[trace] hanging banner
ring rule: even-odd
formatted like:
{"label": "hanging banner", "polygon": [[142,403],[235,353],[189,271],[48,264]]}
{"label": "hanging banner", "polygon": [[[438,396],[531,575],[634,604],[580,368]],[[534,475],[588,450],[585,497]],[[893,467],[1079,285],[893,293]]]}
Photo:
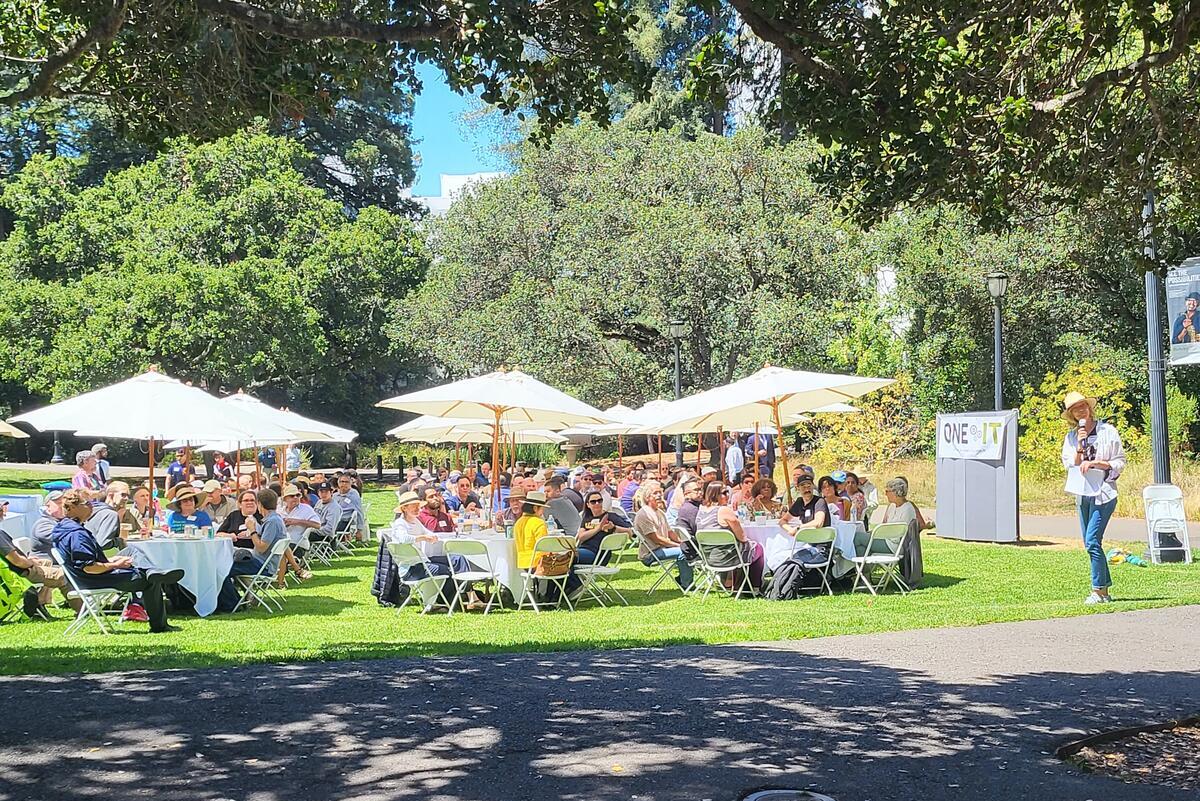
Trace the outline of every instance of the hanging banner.
{"label": "hanging banner", "polygon": [[1006,429],[1012,418],[1012,412],[1002,411],[947,415],[937,415],[937,458],[984,460],[1001,460],[1003,456]]}
{"label": "hanging banner", "polygon": [[1166,279],[1166,299],[1168,319],[1170,323],[1170,360],[1171,365],[1200,364],[1200,257],[1194,257],[1184,261],[1181,265],[1168,271]]}

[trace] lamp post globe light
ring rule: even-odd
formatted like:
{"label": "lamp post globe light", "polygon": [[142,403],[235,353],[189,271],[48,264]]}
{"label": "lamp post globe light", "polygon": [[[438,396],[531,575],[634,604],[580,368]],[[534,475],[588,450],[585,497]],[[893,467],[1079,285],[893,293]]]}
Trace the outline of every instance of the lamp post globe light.
{"label": "lamp post globe light", "polygon": [[[668,332],[673,342],[674,366],[674,398],[678,401],[681,397],[681,341],[688,333],[688,327],[685,321],[676,319],[670,321],[668,325]],[[682,449],[682,438],[680,434],[675,434],[675,463],[677,468],[682,468],[683,464]]]}
{"label": "lamp post globe light", "polygon": [[1003,272],[990,272],[986,277],[988,291],[993,300],[994,322],[994,407],[997,412],[1003,409],[1003,375],[1002,310],[1002,303],[1008,287],[1008,275]]}

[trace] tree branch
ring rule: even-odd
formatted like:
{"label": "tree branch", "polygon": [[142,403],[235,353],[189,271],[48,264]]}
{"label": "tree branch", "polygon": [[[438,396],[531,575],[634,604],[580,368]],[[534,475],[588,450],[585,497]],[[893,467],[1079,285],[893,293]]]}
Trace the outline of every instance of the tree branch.
{"label": "tree branch", "polygon": [[127,0],[114,0],[108,13],[103,16],[93,25],[68,42],[62,50],[47,57],[38,73],[32,77],[24,89],[11,93],[0,98],[0,103],[12,106],[41,97],[54,95],[58,93],[52,85],[59,72],[77,60],[87,48],[96,43],[107,43],[115,37],[124,21]]}
{"label": "tree branch", "polygon": [[1035,101],[1032,106],[1036,111],[1044,113],[1057,113],[1072,104],[1092,98],[1100,91],[1111,84],[1128,82],[1143,73],[1167,66],[1185,54],[1190,49],[1192,29],[1200,19],[1200,3],[1188,1],[1182,7],[1177,17],[1171,41],[1167,48],[1144,56],[1122,67],[1105,70],[1094,74],[1075,89],[1056,97]]}
{"label": "tree branch", "polygon": [[731,0],[731,4],[738,12],[742,19],[754,32],[758,37],[774,45],[790,59],[790,65],[822,81],[831,88],[844,95],[849,93],[849,83],[842,73],[819,57],[811,55],[793,41],[785,27],[778,26],[775,21],[761,14],[750,0]]}
{"label": "tree branch", "polygon": [[335,19],[301,19],[266,10],[241,0],[197,0],[198,7],[240,23],[261,33],[305,40],[342,39],[373,43],[394,43],[409,44],[421,41],[444,38],[457,30],[457,21],[430,15],[430,21],[416,24],[411,20],[383,23],[370,23],[347,17]]}

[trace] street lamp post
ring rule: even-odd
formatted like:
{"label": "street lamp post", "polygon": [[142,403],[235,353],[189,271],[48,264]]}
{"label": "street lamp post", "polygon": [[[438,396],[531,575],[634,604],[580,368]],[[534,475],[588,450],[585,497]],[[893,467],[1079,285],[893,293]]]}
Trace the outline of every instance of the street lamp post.
{"label": "street lamp post", "polygon": [[[681,341],[688,332],[686,322],[679,320],[673,320],[669,322],[668,332],[673,341],[674,363],[674,397],[677,401],[682,397],[681,386]],[[675,460],[676,468],[683,468],[682,443],[682,438],[680,434],[675,434]]]}
{"label": "street lamp post", "polygon": [[995,411],[1003,410],[1003,353],[1002,330],[1002,302],[1007,290],[1008,276],[1002,272],[991,272],[986,277],[988,291],[993,300],[994,314],[994,401]]}
{"label": "street lamp post", "polygon": [[52,464],[64,464],[64,458],[61,448],[59,431],[54,431],[53,454],[51,461]]}

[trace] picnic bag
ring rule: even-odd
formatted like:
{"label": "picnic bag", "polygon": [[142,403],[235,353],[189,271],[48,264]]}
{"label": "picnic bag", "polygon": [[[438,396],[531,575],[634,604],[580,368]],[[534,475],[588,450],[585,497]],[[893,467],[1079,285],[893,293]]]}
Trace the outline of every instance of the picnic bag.
{"label": "picnic bag", "polygon": [[540,554],[533,575],[541,577],[556,577],[566,575],[569,571],[574,557],[573,553],[547,552]]}

